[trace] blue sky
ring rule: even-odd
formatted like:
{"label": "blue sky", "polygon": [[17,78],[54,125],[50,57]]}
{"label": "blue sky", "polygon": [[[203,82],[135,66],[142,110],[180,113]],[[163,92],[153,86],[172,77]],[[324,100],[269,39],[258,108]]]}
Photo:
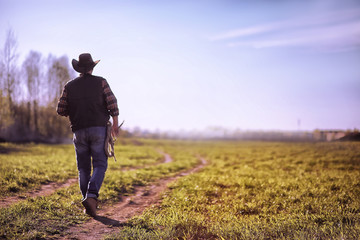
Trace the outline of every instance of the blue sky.
{"label": "blue sky", "polygon": [[213,0],[187,1],[57,1],[39,1],[0,0],[0,47],[4,44],[6,31],[11,26],[18,40],[19,62],[32,50],[39,51],[45,57],[50,53],[57,56],[67,55],[70,60],[83,52],[90,52],[95,60],[102,59],[93,72],[106,78],[118,99],[121,119],[125,119],[128,128],[139,127],[154,130],[182,130],[203,129],[212,126],[246,130],[284,130],[349,129],[360,128],[360,2],[348,0],[260,1],[217,1]]}

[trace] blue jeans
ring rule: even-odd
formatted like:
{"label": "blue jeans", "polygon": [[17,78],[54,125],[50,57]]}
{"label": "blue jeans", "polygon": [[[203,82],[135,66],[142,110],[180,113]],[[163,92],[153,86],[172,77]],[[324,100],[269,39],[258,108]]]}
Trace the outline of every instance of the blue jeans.
{"label": "blue jeans", "polygon": [[[81,129],[74,132],[74,136],[73,140],[75,148],[78,172],[79,172],[79,182],[80,188],[83,198],[83,200],[89,197],[94,198],[98,198],[100,188],[104,179],[107,168],[107,157],[104,149],[106,134],[106,127],[88,127],[90,128]],[[93,168],[93,172],[91,176],[91,168]]]}

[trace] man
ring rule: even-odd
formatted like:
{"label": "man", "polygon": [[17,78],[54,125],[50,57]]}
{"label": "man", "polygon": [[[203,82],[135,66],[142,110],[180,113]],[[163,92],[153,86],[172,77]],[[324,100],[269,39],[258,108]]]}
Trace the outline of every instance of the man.
{"label": "man", "polygon": [[[107,82],[104,78],[92,75],[93,69],[100,60],[94,62],[89,53],[84,53],[79,56],[79,60],[72,59],[72,65],[75,71],[79,72],[80,76],[66,83],[58,103],[57,109],[57,113],[62,116],[69,117],[71,128],[74,134],[73,142],[75,147],[80,189],[83,197],[82,202],[86,212],[89,216],[96,217],[96,212],[97,200],[99,196],[99,191],[103,181],[107,167],[107,158],[104,147],[105,146],[106,130],[107,123],[111,116],[113,121],[112,132],[115,136],[119,134],[118,123],[118,118],[119,112],[116,99]],[[91,168],[94,169],[91,176]]]}

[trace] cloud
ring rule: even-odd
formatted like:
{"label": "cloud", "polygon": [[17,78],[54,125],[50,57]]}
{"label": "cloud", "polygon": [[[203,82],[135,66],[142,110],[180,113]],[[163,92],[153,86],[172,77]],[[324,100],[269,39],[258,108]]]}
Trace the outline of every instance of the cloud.
{"label": "cloud", "polygon": [[211,41],[226,41],[228,46],[232,47],[239,46],[243,46],[257,48],[282,47],[313,47],[325,50],[334,51],[346,51],[360,48],[360,9],[352,9],[348,10],[338,11],[316,16],[310,16],[306,18],[293,19],[286,21],[280,21],[237,29],[231,30],[217,35],[210,38]]}

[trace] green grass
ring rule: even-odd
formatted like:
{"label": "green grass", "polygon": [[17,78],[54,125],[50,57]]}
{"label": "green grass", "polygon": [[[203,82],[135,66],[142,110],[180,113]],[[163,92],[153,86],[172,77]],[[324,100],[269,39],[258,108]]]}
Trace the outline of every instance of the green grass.
{"label": "green grass", "polygon": [[[15,239],[48,239],[54,237],[59,237],[63,230],[74,224],[84,222],[87,218],[82,211],[82,207],[80,202],[81,196],[77,184],[67,188],[59,190],[50,196],[33,198],[25,200],[6,208],[0,209],[0,238]],[[173,162],[164,164],[155,165],[153,164],[162,161],[163,156],[155,149],[162,149],[161,145],[154,145],[150,146],[140,145],[135,146],[131,145],[115,146],[119,161],[115,162],[110,158],[109,167],[100,194],[100,200],[101,204],[111,204],[118,201],[119,194],[123,195],[127,195],[132,193],[135,186],[148,184],[157,179],[173,175],[182,170],[190,168],[198,163],[198,159],[186,152],[175,149],[171,150]],[[118,162],[121,162],[128,162],[125,166],[144,166],[144,168],[127,171],[123,171]],[[15,152],[7,154],[10,158],[14,155],[23,155],[25,153]],[[58,146],[41,146],[50,152],[56,151],[47,148],[55,148]],[[26,150],[30,152],[39,146],[27,146]],[[34,156],[28,155],[28,159]],[[59,154],[58,159],[63,158]]]}
{"label": "green grass", "polygon": [[[160,205],[149,208],[142,215],[132,218],[125,227],[117,233],[107,237],[107,239],[360,239],[360,144],[343,142],[325,143],[230,142],[195,142],[177,141],[129,140],[116,145],[117,163],[109,158],[109,167],[100,194],[101,204],[112,204],[118,200],[119,195],[128,195],[133,193],[134,187],[148,184],[162,178],[175,175],[180,171],[194,167],[200,161],[194,156],[201,155],[210,162],[199,172],[186,176],[171,184]],[[70,225],[82,223],[88,219],[82,212],[79,190],[77,184],[60,190],[50,196],[28,199],[0,210],[0,238],[15,239],[49,239],[59,237]],[[2,190],[10,192],[5,186],[13,184],[18,187],[20,192],[29,190],[34,185],[49,181],[60,181],[77,175],[74,150],[72,145],[18,145],[0,144],[0,155]],[[157,150],[169,153],[175,161],[165,164],[161,163],[163,157]],[[27,177],[32,183],[22,187],[21,180]],[[131,171],[130,167],[143,167]]]}
{"label": "green grass", "polygon": [[[63,182],[67,179],[77,177],[77,172],[74,147],[70,144],[64,145],[22,144],[17,145],[8,143],[0,143],[0,172],[0,190],[3,196],[13,195],[17,193],[25,192],[36,188],[43,184],[51,182]],[[111,157],[109,160],[109,168],[114,170],[140,166],[154,164],[162,160],[162,155],[158,153],[155,149],[147,146],[134,146],[126,143],[125,144],[116,146],[115,153],[119,161],[115,163]]]}
{"label": "green grass", "polygon": [[[119,193],[127,195],[133,193],[134,186],[143,186],[147,184],[163,177],[170,177],[183,170],[189,169],[198,163],[199,161],[193,154],[193,153],[185,150],[181,145],[176,148],[159,146],[155,143],[149,144],[147,148],[152,145],[153,149],[158,149],[171,155],[173,161],[169,163],[164,163],[156,165],[150,165],[146,164],[143,168],[127,171],[122,171],[114,162],[109,164],[109,169],[104,180],[103,186],[101,190],[103,195],[102,199],[105,201],[117,201]],[[163,157],[157,153],[159,155],[154,155],[157,161]],[[121,154],[121,150],[117,152]],[[138,148],[137,151],[141,151]]]}
{"label": "green grass", "polygon": [[74,159],[75,155],[73,146],[69,145],[46,145],[24,144],[18,145],[6,143],[1,143],[0,148],[6,153],[0,153],[0,190],[3,196],[13,195],[13,194],[30,190],[49,182],[62,182],[69,178],[73,178],[77,176],[76,167],[76,163]]}
{"label": "green grass", "polygon": [[210,161],[210,165],[205,168],[202,172],[186,177],[171,185],[170,190],[164,198],[160,206],[151,208],[141,216],[135,217],[130,221],[131,225],[116,234],[111,235],[106,239],[360,239],[360,143],[352,143],[231,143],[227,143],[208,143],[198,149]]}

